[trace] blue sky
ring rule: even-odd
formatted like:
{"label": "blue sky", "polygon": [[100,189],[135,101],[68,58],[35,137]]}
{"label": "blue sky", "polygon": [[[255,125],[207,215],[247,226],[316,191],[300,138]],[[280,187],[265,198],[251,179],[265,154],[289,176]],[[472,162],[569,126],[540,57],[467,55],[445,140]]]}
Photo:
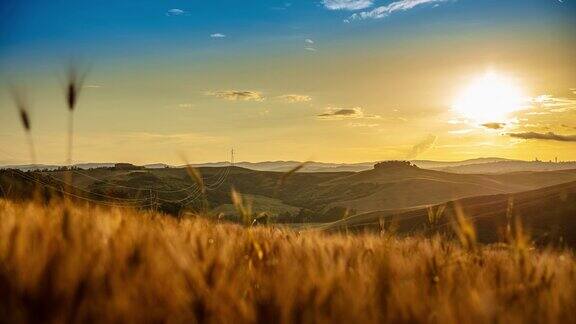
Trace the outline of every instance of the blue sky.
{"label": "blue sky", "polygon": [[[433,135],[437,140],[435,148],[424,152],[420,158],[450,160],[495,155],[512,158],[555,157],[562,151],[566,158],[576,159],[573,143],[546,141],[523,141],[506,135],[512,132],[552,132],[569,136],[576,126],[576,105],[573,98],[576,81],[576,6],[575,0],[363,0],[243,1],[143,0],[138,1],[6,0],[0,2],[0,151],[0,164],[26,162],[25,140],[17,122],[17,116],[5,84],[24,84],[29,90],[40,159],[47,162],[61,162],[66,115],[62,107],[62,72],[71,58],[90,68],[77,116],[77,161],[122,161],[138,163],[164,162],[179,163],[180,152],[190,152],[192,162],[222,160],[233,145],[243,160],[314,160],[350,162],[404,158],[413,146]],[[490,70],[520,89],[525,101],[532,104],[536,98],[547,98],[529,109],[549,109],[544,111],[521,110],[507,117],[506,129],[486,129],[477,122],[454,114],[453,102]]]}
{"label": "blue sky", "polygon": [[375,0],[371,6],[362,10],[329,10],[340,2],[344,8],[355,1],[243,1],[241,5],[236,1],[194,1],[190,0],[168,1],[149,0],[135,1],[118,0],[114,1],[22,0],[17,1],[5,0],[1,5],[2,22],[0,48],[0,57],[7,59],[42,56],[47,59],[65,55],[96,56],[98,60],[116,56],[121,56],[140,50],[143,56],[183,49],[202,51],[219,45],[210,35],[219,33],[226,35],[226,45],[249,52],[262,50],[261,46],[283,49],[290,46],[290,39],[308,37],[327,42],[339,42],[362,39],[368,42],[382,42],[389,38],[406,38],[417,37],[431,33],[445,33],[455,29],[480,31],[493,29],[520,28],[551,24],[576,27],[576,6],[573,1],[543,0],[477,0],[431,1],[402,12],[395,12],[382,19],[365,19],[361,21],[343,22],[355,13],[366,12],[393,2]]}

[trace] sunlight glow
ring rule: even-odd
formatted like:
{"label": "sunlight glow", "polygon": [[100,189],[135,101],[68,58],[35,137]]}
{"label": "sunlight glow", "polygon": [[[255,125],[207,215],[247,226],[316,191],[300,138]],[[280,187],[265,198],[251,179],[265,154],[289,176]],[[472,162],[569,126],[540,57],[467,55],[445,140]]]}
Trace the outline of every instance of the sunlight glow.
{"label": "sunlight glow", "polygon": [[521,109],[523,101],[522,93],[517,85],[510,79],[493,72],[489,72],[484,75],[472,81],[470,85],[464,89],[456,99],[452,108],[456,113],[472,122],[482,123],[493,122],[506,122],[512,113]]}

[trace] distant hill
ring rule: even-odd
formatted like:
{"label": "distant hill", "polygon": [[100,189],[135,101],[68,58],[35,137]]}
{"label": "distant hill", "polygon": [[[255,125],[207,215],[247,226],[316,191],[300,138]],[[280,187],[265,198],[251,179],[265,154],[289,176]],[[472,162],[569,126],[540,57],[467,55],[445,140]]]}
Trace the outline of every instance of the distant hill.
{"label": "distant hill", "polygon": [[[562,184],[524,192],[516,193],[471,197],[433,206],[431,210],[437,210],[442,204],[446,206],[441,220],[437,225],[438,230],[450,232],[455,213],[455,206],[459,207],[469,220],[473,222],[478,234],[479,241],[485,243],[492,243],[506,240],[506,227],[509,223],[514,226],[514,217],[519,218],[525,229],[536,244],[566,244],[572,247],[576,247],[576,181]],[[354,215],[350,218],[321,226],[325,229],[335,229],[348,226],[353,229],[371,228],[379,230],[380,222],[394,222],[399,233],[410,234],[421,231],[429,231],[428,218],[429,208],[412,208],[401,210],[385,210]]]}
{"label": "distant hill", "polygon": [[[567,162],[561,163],[512,160],[500,158],[479,158],[460,161],[440,161],[418,160],[410,161],[420,168],[456,173],[470,174],[483,173],[501,173],[523,171],[546,171],[576,169],[576,162]],[[358,172],[371,170],[376,162],[344,163],[308,162],[299,172],[311,173],[316,172]],[[303,163],[300,161],[265,161],[263,162],[237,162],[234,166],[259,171],[286,172]],[[25,171],[34,170],[56,170],[60,165],[40,165],[12,165],[0,166],[0,169],[6,169],[11,168]],[[224,161],[222,162],[200,163],[190,165],[199,168],[220,168],[229,166],[230,162]],[[112,167],[116,163],[85,163],[74,165],[81,169],[91,169],[107,167]],[[148,169],[171,168],[180,168],[185,166],[173,166],[163,163],[145,164],[143,167]]]}
{"label": "distant hill", "polygon": [[531,161],[526,161],[506,160],[504,161],[498,161],[483,163],[441,167],[435,167],[436,170],[441,170],[446,172],[470,174],[477,173],[502,173],[522,171],[544,171],[563,170],[576,169],[576,162],[561,162],[557,163],[553,162]]}
{"label": "distant hill", "polygon": [[309,194],[317,200],[326,201],[325,211],[336,207],[347,208],[358,213],[381,210],[407,208],[428,205],[466,197],[504,193],[520,192],[563,183],[576,180],[576,170],[541,172],[517,172],[513,173],[480,175],[472,174],[456,174],[433,170],[422,169],[415,167],[397,167],[388,169],[375,169],[352,174],[334,179],[320,184],[314,193]]}
{"label": "distant hill", "polygon": [[[30,171],[47,170],[52,171],[58,169],[64,165],[35,164],[31,164],[29,165],[8,165],[0,166],[0,169],[14,169],[24,171]],[[85,170],[101,168],[108,168],[115,167],[116,163],[109,162],[107,163],[84,163],[74,164],[73,167]],[[148,164],[142,167],[152,169],[161,168],[166,168],[171,166],[161,163],[157,163],[155,164]]]}
{"label": "distant hill", "polygon": [[[351,163],[353,164],[339,163],[307,162],[300,172],[357,172],[371,169],[375,162]],[[303,163],[300,161],[267,161],[263,162],[238,162],[233,165],[252,170],[261,171],[286,172],[294,168]],[[195,167],[225,167],[229,165],[229,162],[217,162],[213,163],[191,164]]]}
{"label": "distant hill", "polygon": [[[255,210],[263,210],[259,207],[271,206],[286,219],[290,216],[299,217],[293,219],[317,222],[333,221],[347,214],[356,214],[423,207],[468,197],[521,192],[576,181],[576,169],[572,170],[537,172],[528,171],[499,174],[458,174],[418,168],[407,163],[384,163],[375,169],[359,172],[334,172],[294,173],[279,186],[279,182],[285,172],[259,171],[238,167],[207,167],[199,168],[207,188],[207,198],[212,208],[230,204],[230,192],[233,187],[240,193],[259,198],[254,200]],[[101,168],[88,170],[41,172],[43,178],[63,186],[68,174],[72,173],[73,186],[81,195],[93,200],[111,200],[138,207],[154,205],[169,213],[176,214],[188,210],[194,210],[199,207],[199,190],[184,168],[163,168],[128,170]],[[222,211],[231,211],[225,207]]]}
{"label": "distant hill", "polygon": [[473,165],[481,165],[489,163],[493,163],[505,161],[516,161],[502,158],[489,157],[487,158],[478,158],[459,161],[441,161],[419,160],[414,160],[410,162],[421,168],[428,169],[439,169],[443,168],[464,166]]}

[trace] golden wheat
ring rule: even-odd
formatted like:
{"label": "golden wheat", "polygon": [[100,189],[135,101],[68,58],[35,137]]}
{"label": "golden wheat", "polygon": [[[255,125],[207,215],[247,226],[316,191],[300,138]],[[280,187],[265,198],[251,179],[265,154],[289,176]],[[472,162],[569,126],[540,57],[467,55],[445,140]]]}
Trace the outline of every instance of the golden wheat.
{"label": "golden wheat", "polygon": [[566,323],[575,321],[572,312],[576,304],[576,257],[569,251],[529,251],[523,254],[522,263],[511,249],[499,247],[478,247],[474,253],[438,236],[399,238],[389,235],[364,234],[350,235],[298,232],[282,228],[217,224],[201,218],[174,219],[159,214],[85,205],[22,203],[0,200],[0,312],[3,321],[14,323],[31,322],[180,322],[247,323],[492,323]]}

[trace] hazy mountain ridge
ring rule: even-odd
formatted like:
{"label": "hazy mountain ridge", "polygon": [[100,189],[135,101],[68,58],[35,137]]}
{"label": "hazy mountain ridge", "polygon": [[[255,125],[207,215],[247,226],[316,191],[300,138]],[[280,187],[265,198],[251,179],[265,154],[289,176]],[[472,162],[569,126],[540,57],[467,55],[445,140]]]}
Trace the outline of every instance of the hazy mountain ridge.
{"label": "hazy mountain ridge", "polygon": [[[410,162],[419,167],[425,169],[429,169],[455,173],[501,173],[521,171],[546,171],[572,169],[576,169],[576,162],[564,162],[558,163],[550,162],[514,160],[489,157],[491,158],[480,158],[457,161],[448,161],[414,160]],[[319,162],[310,161],[298,172],[358,172],[370,170],[379,161],[371,162],[349,163],[337,163]],[[238,162],[233,165],[252,170],[263,171],[286,172],[304,163],[300,161],[265,161],[261,162]],[[34,170],[57,170],[62,165],[48,165],[38,164],[36,165],[10,165],[0,166],[0,169],[17,169],[25,171]],[[81,163],[73,166],[83,169],[105,168],[114,167],[115,163]],[[221,162],[198,163],[190,165],[196,167],[227,167],[231,162],[223,161]],[[144,164],[143,167],[147,169],[172,168],[179,168],[184,166],[173,166],[163,163]]]}

